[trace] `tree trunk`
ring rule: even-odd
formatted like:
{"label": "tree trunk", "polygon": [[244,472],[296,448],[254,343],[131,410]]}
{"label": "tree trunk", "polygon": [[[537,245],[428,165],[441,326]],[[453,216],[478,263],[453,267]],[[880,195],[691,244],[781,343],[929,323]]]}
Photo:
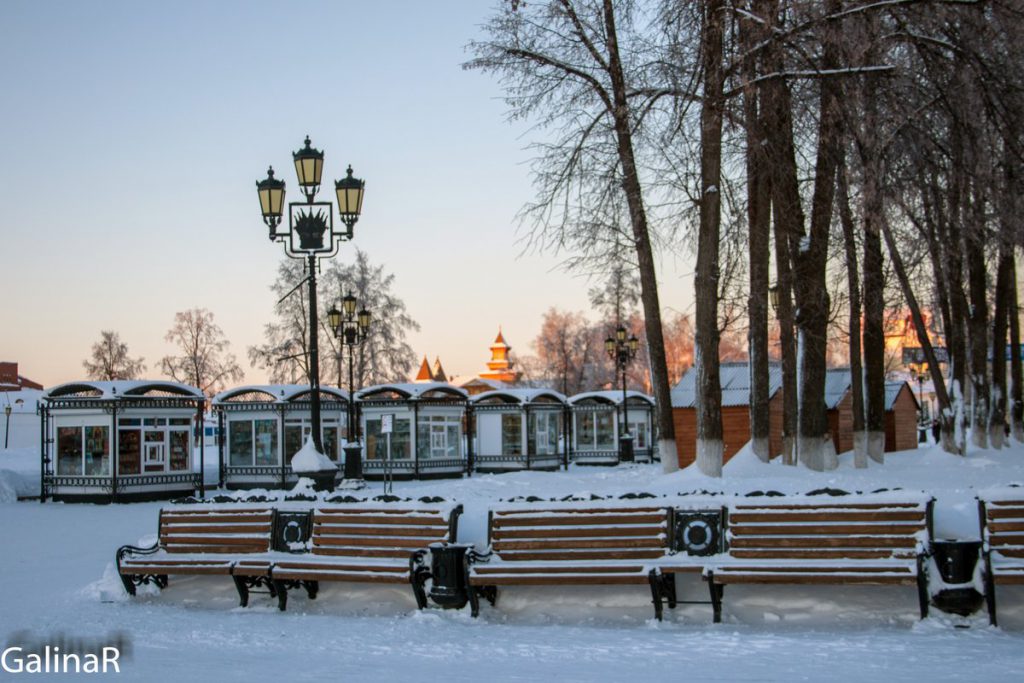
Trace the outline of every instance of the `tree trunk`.
{"label": "tree trunk", "polygon": [[857,469],[866,468],[868,464],[864,411],[863,373],[861,361],[861,316],[859,270],[854,220],[850,204],[845,158],[838,171],[838,199],[840,218],[844,240],[844,247],[849,293],[849,335],[852,411],[853,425],[854,464]]}
{"label": "tree trunk", "polygon": [[985,449],[988,445],[988,365],[987,361],[988,343],[987,274],[984,251],[984,203],[976,187],[972,200],[971,213],[971,225],[966,235],[966,254],[968,269],[968,283],[970,299],[970,314],[968,318],[968,345],[970,356],[971,406],[970,417],[971,439],[974,446]]}
{"label": "tree trunk", "polygon": [[[766,163],[764,141],[758,101],[759,88],[752,84],[758,74],[756,54],[751,48],[761,42],[763,34],[761,22],[749,20],[741,22],[741,41],[748,54],[743,63],[743,96],[746,133],[746,158],[749,248],[749,278],[750,282],[748,302],[749,334],[748,338],[750,381],[749,413],[752,450],[762,462],[768,462],[771,456],[770,447],[768,333],[768,299],[770,248],[770,195],[765,171]],[[768,3],[761,1],[754,9],[763,17]]]}
{"label": "tree trunk", "polygon": [[609,70],[613,91],[614,108],[613,115],[619,161],[622,167],[623,182],[638,261],[646,334],[651,363],[652,385],[656,406],[658,445],[663,471],[667,473],[678,469],[678,456],[676,450],[667,365],[664,346],[655,264],[632,139],[632,125],[630,119],[625,80],[618,48],[613,0],[604,0],[603,7],[609,59]]}
{"label": "tree trunk", "polygon": [[[820,115],[810,227],[806,241],[802,241],[794,260],[794,279],[797,310],[796,322],[799,336],[799,399],[798,450],[800,462],[812,470],[830,470],[839,466],[833,451],[824,448],[828,425],[824,401],[826,368],[827,329],[829,306],[826,278],[826,263],[840,141],[840,85],[837,78],[825,78],[820,81]],[[839,68],[839,22],[830,22],[823,30],[823,69],[832,70]],[[833,15],[842,9],[839,0],[828,0],[826,11]]]}
{"label": "tree trunk", "polygon": [[878,115],[877,84],[869,78],[864,87],[865,98],[864,127],[860,146],[865,176],[862,201],[864,228],[864,256],[863,277],[864,321],[863,344],[864,350],[867,448],[869,457],[880,464],[884,463],[885,441],[885,360],[884,315],[884,282],[881,231],[883,203],[881,193],[881,163],[876,143]]}
{"label": "tree trunk", "polygon": [[911,314],[913,324],[933,381],[939,406],[938,412],[941,425],[942,447],[947,452],[957,454],[959,450],[953,437],[954,431],[952,423],[955,419],[955,413],[950,408],[950,398],[925,325],[918,301],[911,286],[903,261],[887,224],[883,222],[882,227],[892,263]]}
{"label": "tree trunk", "polygon": [[724,73],[722,63],[724,0],[705,0],[703,7],[701,46],[704,90],[701,112],[701,174],[700,219],[695,280],[696,312],[695,367],[697,382],[696,416],[697,420],[696,462],[701,472],[708,476],[721,477],[724,445],[722,431],[718,317],[719,258],[721,207],[721,156]]}
{"label": "tree trunk", "polygon": [[1007,421],[1007,366],[1006,359],[1010,290],[1014,285],[1010,279],[1012,268],[1012,247],[1003,240],[1000,244],[1000,257],[997,271],[993,328],[991,350],[992,385],[988,421],[988,436],[992,449],[1002,449],[1005,444]]}
{"label": "tree trunk", "polygon": [[[804,217],[800,197],[793,136],[790,92],[784,79],[773,79],[765,84],[763,92],[765,135],[770,160],[767,173],[771,196],[774,227],[777,279],[777,315],[780,331],[780,352],[782,364],[782,388],[783,412],[782,455],[784,465],[796,465],[796,438],[798,409],[796,380],[797,374],[792,297],[792,244],[798,241],[803,231]],[[765,72],[780,72],[783,67],[779,44],[772,40],[765,49]],[[772,12],[766,12],[764,18],[768,23],[767,31],[774,31],[777,15],[777,2],[772,1]]]}

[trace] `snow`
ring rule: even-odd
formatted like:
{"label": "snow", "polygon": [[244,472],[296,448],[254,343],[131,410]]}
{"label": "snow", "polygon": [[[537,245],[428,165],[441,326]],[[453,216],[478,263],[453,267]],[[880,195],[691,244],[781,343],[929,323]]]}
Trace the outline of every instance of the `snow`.
{"label": "snow", "polygon": [[307,439],[303,446],[291,459],[290,464],[294,472],[317,472],[337,469],[337,465],[325,455],[317,450],[310,435]]}
{"label": "snow", "polygon": [[[502,591],[496,609],[485,603],[477,620],[465,610],[418,612],[409,587],[325,583],[315,602],[296,591],[283,614],[265,594],[254,594],[249,608],[238,608],[233,582],[224,577],[173,577],[166,591],[142,586],[136,599],[125,596],[113,565],[115,549],[125,543],[147,545],[154,541],[160,504],[104,505],[0,503],[0,576],[5,577],[0,616],[4,638],[127,638],[133,647],[120,675],[126,681],[175,681],[187,678],[221,681],[435,681],[761,681],[828,680],[1017,681],[1024,666],[1024,587],[1006,586],[999,591],[1000,628],[990,628],[983,614],[967,619],[940,614],[918,621],[916,590],[905,586],[728,586],[722,624],[714,625],[707,605],[681,605],[656,623],[645,587],[513,587]],[[935,446],[888,455],[885,465],[855,470],[852,453],[839,454],[839,468],[827,473],[759,461],[748,446],[725,465],[723,478],[705,477],[694,467],[664,476],[658,464],[597,468],[574,467],[565,473],[522,472],[439,481],[394,482],[394,494],[414,500],[437,495],[464,504],[458,540],[486,545],[486,513],[490,507],[525,505],[522,498],[535,495],[548,508],[568,496],[617,506],[647,502],[620,498],[625,493],[649,493],[663,500],[694,492],[693,500],[769,490],[801,495],[825,487],[853,492],[903,488],[872,495],[882,498],[935,497],[935,538],[979,538],[976,494],[1005,495],[1024,482],[1024,446],[1012,440],[1012,447],[998,451],[970,449],[966,457],[948,455]],[[0,469],[9,476],[38,478],[38,452],[0,451]],[[707,589],[698,576],[679,578],[680,600],[706,600]],[[383,484],[371,481],[358,497],[378,496]]]}

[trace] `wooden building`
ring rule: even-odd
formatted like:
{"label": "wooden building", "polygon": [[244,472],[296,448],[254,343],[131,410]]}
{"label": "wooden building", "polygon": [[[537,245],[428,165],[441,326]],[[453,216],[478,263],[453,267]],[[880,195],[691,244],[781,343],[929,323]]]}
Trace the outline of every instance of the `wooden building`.
{"label": "wooden building", "polygon": [[[724,458],[725,463],[750,440],[749,409],[749,371],[747,363],[721,363]],[[906,382],[886,382],[886,452],[917,448],[918,402]],[[853,447],[852,385],[849,368],[831,368],[826,372],[825,403],[830,433],[837,453],[849,452]],[[694,397],[695,373],[691,368],[672,391],[673,416],[680,467],[685,467],[696,461],[696,415]],[[769,364],[770,455],[774,457],[781,453],[783,408],[781,380],[781,367],[777,364]]]}
{"label": "wooden building", "polygon": [[[742,362],[730,362],[720,364],[720,378],[722,389],[723,450],[723,462],[728,462],[750,439],[749,399],[750,388],[748,363]],[[685,373],[671,393],[675,439],[680,468],[686,467],[696,461],[696,371],[692,368]],[[770,453],[774,456],[782,452],[782,426],[783,412],[781,367],[777,364],[769,364],[769,389]]]}
{"label": "wooden building", "polygon": [[[117,502],[166,499],[191,495],[202,490],[202,419],[205,397],[198,388],[168,381],[83,381],[59,385],[46,391],[40,399],[41,427],[41,497],[64,501]],[[200,455],[198,463],[194,455],[198,446]]]}

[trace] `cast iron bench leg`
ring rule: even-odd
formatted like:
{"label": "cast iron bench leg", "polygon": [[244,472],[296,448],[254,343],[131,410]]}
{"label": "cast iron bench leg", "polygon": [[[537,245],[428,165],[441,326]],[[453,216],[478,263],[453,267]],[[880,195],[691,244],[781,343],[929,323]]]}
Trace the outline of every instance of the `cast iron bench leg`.
{"label": "cast iron bench leg", "polygon": [[722,597],[724,590],[724,586],[715,584],[713,572],[709,572],[707,578],[713,610],[713,623],[721,623],[721,618]]}
{"label": "cast iron bench leg", "polygon": [[995,582],[992,573],[990,556],[985,553],[983,568],[985,598],[989,615],[990,625],[994,626],[998,626],[997,619],[997,612]]}
{"label": "cast iron bench leg", "polygon": [[136,596],[136,588],[131,575],[120,574],[120,578],[127,592],[131,596]]}
{"label": "cast iron bench leg", "polygon": [[648,577],[652,595],[652,601],[654,608],[656,620],[663,621],[662,580],[662,576],[656,568],[649,571]]}
{"label": "cast iron bench leg", "polygon": [[921,619],[927,618],[929,611],[929,607],[930,597],[928,588],[927,573],[927,565],[924,555],[919,555],[917,559],[917,584]]}
{"label": "cast iron bench leg", "polygon": [[249,590],[244,579],[242,577],[235,575],[231,575],[240,599],[240,607],[247,607],[249,599]]}
{"label": "cast iron bench leg", "polygon": [[271,580],[277,595],[279,611],[286,611],[288,590],[284,581],[280,580]]}

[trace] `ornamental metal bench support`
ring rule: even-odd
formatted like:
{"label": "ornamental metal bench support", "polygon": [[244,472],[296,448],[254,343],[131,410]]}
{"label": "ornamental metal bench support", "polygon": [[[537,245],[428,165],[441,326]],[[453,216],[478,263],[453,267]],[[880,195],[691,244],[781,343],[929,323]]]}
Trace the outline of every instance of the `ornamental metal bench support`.
{"label": "ornamental metal bench support", "polygon": [[115,558],[119,576],[129,596],[136,596],[136,586],[152,583],[162,590],[168,585],[168,578],[166,574],[125,574],[121,573],[122,560],[129,555],[150,555],[159,551],[160,547],[158,543],[148,547],[140,547],[128,545],[122,546],[117,550]]}
{"label": "ornamental metal bench support", "polygon": [[433,578],[431,572],[426,563],[425,558],[428,552],[425,548],[412,553],[410,559],[410,566],[409,579],[417,604],[417,608],[422,610],[428,607],[427,598],[425,588],[425,584],[428,579]]}
{"label": "ornamental metal bench support", "polygon": [[[479,586],[467,585],[467,589],[471,610],[471,616],[475,618],[479,616],[480,597],[486,599],[492,607],[496,606],[498,591],[498,587],[493,585]],[[470,568],[472,564],[479,563],[485,563],[489,561],[491,553],[480,553],[472,549],[464,555],[464,568],[466,580],[468,585],[470,574]]]}
{"label": "ornamental metal bench support", "polygon": [[929,608],[930,598],[928,586],[928,578],[927,559],[929,555],[925,553],[919,553],[916,558],[917,562],[917,574],[916,579],[918,591],[919,603],[921,619],[927,618],[929,613]]}
{"label": "ornamental metal bench support", "polygon": [[681,604],[689,604],[712,605],[715,623],[719,623],[721,614],[721,601],[724,589],[724,585],[714,583],[710,574],[708,580],[710,596],[710,600],[679,600],[676,587],[675,575],[671,573],[666,574],[657,569],[652,569],[649,574],[649,578],[656,618],[660,621],[663,615],[662,603],[667,602],[669,608],[674,609]]}
{"label": "ornamental metal bench support", "polygon": [[267,576],[245,576],[231,575],[240,599],[240,607],[248,607],[249,598],[250,592],[264,592],[253,590],[259,588],[267,588],[266,592],[273,598],[277,598],[278,594],[277,590],[272,580]]}
{"label": "ornamental metal bench support", "polygon": [[273,590],[277,592],[278,606],[280,611],[285,611],[287,606],[288,589],[305,588],[309,600],[314,600],[317,595],[319,586],[318,581],[312,580],[290,580],[272,579]]}

